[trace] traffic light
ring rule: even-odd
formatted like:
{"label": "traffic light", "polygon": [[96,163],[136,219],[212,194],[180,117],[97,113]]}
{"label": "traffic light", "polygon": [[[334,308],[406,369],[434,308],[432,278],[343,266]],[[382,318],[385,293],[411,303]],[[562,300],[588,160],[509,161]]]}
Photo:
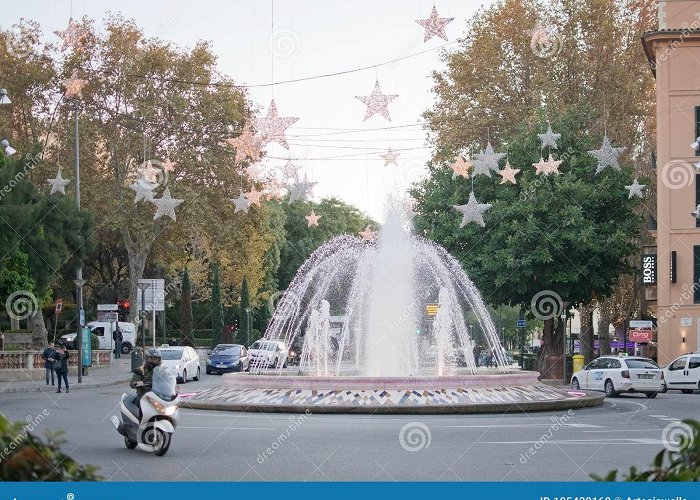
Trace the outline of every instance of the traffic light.
{"label": "traffic light", "polygon": [[130,308],[130,304],[128,300],[124,299],[125,300],[117,300],[118,310],[118,317],[119,321],[125,322],[129,320],[128,319]]}

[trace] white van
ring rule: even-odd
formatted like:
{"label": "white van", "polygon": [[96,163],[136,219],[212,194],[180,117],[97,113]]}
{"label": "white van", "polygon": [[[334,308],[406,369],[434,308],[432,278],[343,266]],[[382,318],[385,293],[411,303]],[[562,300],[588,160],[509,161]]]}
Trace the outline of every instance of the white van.
{"label": "white van", "polygon": [[[99,338],[99,350],[114,350],[113,330],[116,330],[117,323],[93,321],[85,325]],[[119,327],[122,332],[122,337],[121,354],[129,354],[136,344],[136,328],[133,323],[123,322],[118,322]],[[60,342],[70,349],[77,349],[76,342],[77,333],[72,333],[61,336]]]}
{"label": "white van", "polygon": [[700,390],[700,353],[689,353],[681,356],[668,365],[665,371],[666,388],[670,390],[680,390],[685,394],[691,394],[695,390]]}

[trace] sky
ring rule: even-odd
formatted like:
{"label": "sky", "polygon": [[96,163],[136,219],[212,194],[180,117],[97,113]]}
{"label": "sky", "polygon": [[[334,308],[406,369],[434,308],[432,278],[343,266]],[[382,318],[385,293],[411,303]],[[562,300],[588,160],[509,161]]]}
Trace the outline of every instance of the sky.
{"label": "sky", "polygon": [[[16,1],[0,0],[1,24],[5,29],[23,18],[38,21],[46,36],[58,40],[51,32],[65,29],[71,16],[77,19],[86,16],[101,22],[109,11],[134,19],[146,35],[168,40],[179,46],[192,48],[198,40],[209,40],[217,56],[219,69],[240,84],[250,85],[249,96],[264,116],[272,98],[280,115],[300,118],[287,132],[289,151],[276,144],[266,146],[265,168],[282,167],[290,157],[301,173],[317,184],[314,190],[314,200],[334,196],[357,207],[378,221],[384,220],[384,205],[388,195],[405,192],[411,184],[425,175],[425,164],[431,153],[421,115],[433,102],[431,73],[444,67],[440,59],[441,46],[453,51],[457,46],[456,40],[465,34],[468,19],[483,5],[488,6],[492,0],[329,0],[204,0],[194,3],[181,0],[32,0]],[[354,96],[370,95],[376,80],[380,82],[382,93],[399,95],[389,104],[390,122],[377,114],[363,122],[366,106]],[[424,42],[425,29],[414,21],[428,18],[434,4],[440,17],[455,17],[445,28],[448,42],[436,37]],[[406,56],[412,56],[394,63],[335,76],[284,84],[255,86],[356,69],[391,61]],[[396,165],[387,165],[380,155],[389,148],[400,153]]]}

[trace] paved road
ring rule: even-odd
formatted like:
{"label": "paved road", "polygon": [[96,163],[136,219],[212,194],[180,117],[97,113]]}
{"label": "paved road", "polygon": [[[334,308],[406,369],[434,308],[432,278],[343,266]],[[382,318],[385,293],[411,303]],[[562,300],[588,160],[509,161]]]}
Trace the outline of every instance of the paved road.
{"label": "paved road", "polygon": [[[687,395],[668,393],[651,400],[636,395],[607,400],[603,406],[574,412],[535,413],[528,415],[415,416],[313,415],[306,417],[278,414],[215,412],[182,410],[180,424],[168,454],[161,458],[136,450],[127,450],[109,420],[126,385],[96,389],[74,391],[67,395],[32,393],[0,395],[0,411],[18,421],[48,410],[45,427],[66,432],[66,451],[80,461],[98,465],[105,479],[116,481],[145,480],[224,480],[228,481],[331,480],[461,480],[527,481],[544,480],[587,480],[589,472],[602,473],[614,468],[628,469],[630,465],[647,466],[662,447],[663,429],[677,420],[696,416],[700,394]],[[221,383],[221,377],[203,375],[201,381],[182,385],[183,392],[195,391]]]}

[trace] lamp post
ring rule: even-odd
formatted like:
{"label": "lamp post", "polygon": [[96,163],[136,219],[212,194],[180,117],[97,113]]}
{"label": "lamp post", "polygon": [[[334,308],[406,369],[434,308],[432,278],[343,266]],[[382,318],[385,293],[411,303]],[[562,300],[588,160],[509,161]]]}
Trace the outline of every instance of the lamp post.
{"label": "lamp post", "polygon": [[247,315],[246,332],[246,346],[250,346],[250,314],[251,310],[250,308],[246,308],[245,310]]}
{"label": "lamp post", "polygon": [[141,324],[141,332],[142,348],[142,352],[145,352],[145,337],[146,333],[145,328],[145,293],[146,289],[150,286],[150,283],[141,282],[136,285],[141,291],[141,307],[139,311],[139,315]]}
{"label": "lamp post", "polygon": [[560,316],[560,320],[562,324],[562,330],[563,328],[562,337],[563,348],[562,355],[562,379],[563,385],[567,386],[567,357],[566,348],[567,340],[567,331],[566,326],[567,316],[566,309],[564,309]]}
{"label": "lamp post", "polygon": [[[78,383],[82,383],[82,374],[83,370],[82,359],[82,336],[85,316],[84,312],[83,297],[83,286],[85,282],[82,276],[82,265],[79,265],[76,271],[76,278],[74,281],[77,288],[77,292],[79,316],[79,327],[77,336],[79,345],[78,376]],[[80,185],[79,138],[79,103],[77,99],[73,102],[74,122],[74,175],[75,195],[76,205],[79,213],[81,208]]]}
{"label": "lamp post", "polygon": [[78,308],[78,328],[76,337],[78,346],[78,360],[77,364],[78,372],[78,383],[82,383],[83,367],[83,329],[85,322],[85,317],[83,305],[83,293],[82,288],[85,282],[82,278],[82,268],[79,268],[77,272],[77,277],[74,281],[76,288]]}

